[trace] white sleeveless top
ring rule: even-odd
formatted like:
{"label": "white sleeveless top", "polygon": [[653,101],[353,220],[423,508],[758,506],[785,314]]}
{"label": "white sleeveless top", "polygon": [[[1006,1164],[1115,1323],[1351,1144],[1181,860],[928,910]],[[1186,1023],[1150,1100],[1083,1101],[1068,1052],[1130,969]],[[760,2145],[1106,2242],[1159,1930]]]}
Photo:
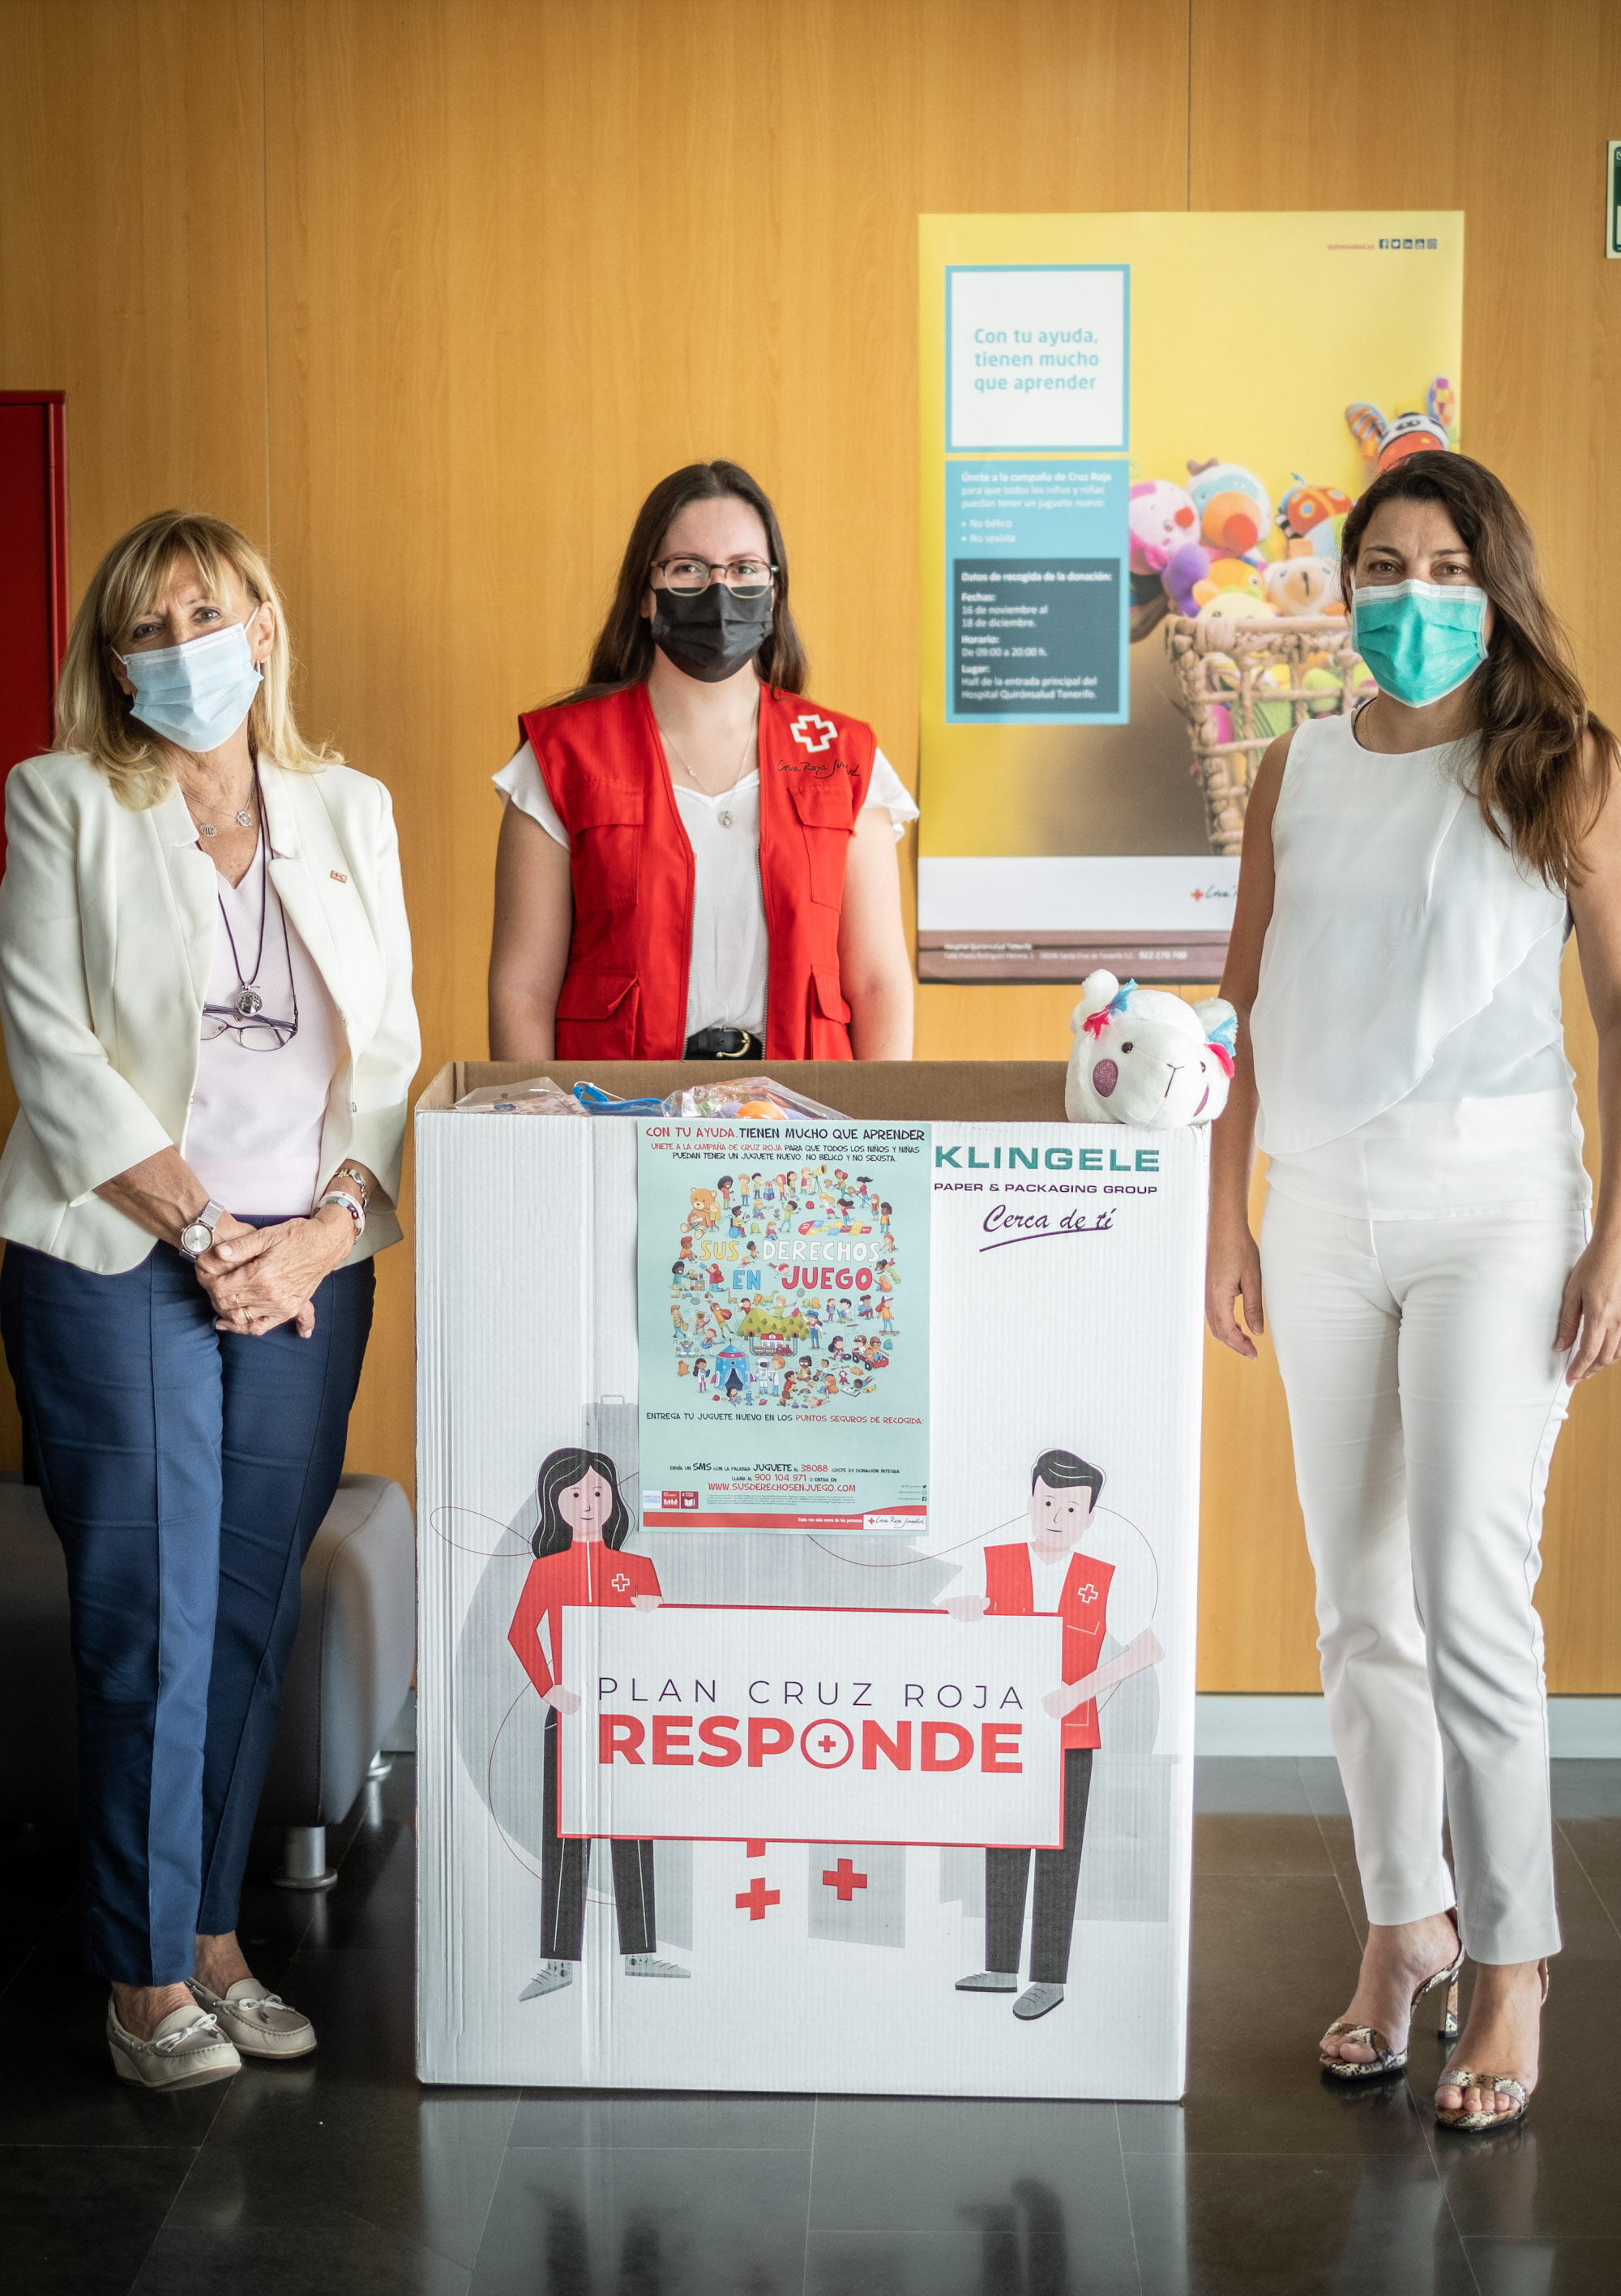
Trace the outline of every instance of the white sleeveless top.
{"label": "white sleeveless top", "polygon": [[1570,1071],[1563,1053],[1560,968],[1568,922],[1566,901],[1489,832],[1470,789],[1475,739],[1390,757],[1363,749],[1347,716],[1305,723],[1292,739],[1273,829],[1277,886],[1250,1028],[1260,1111],[1257,1134],[1279,1193],[1352,1218],[1393,1218],[1589,1201]]}

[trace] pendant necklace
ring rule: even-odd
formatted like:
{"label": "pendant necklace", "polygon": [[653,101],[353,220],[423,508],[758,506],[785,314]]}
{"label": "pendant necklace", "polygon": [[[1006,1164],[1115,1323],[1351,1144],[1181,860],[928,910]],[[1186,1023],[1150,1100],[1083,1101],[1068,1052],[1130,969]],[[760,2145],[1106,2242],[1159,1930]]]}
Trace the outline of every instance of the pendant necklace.
{"label": "pendant necklace", "polygon": [[[726,792],[716,818],[720,828],[730,829],[733,819],[730,806],[742,776],[749,750],[755,741],[759,718],[759,703],[757,698],[733,783]],[[698,782],[667,728],[660,725],[659,729],[662,738],[692,785],[701,794],[709,795]]]}
{"label": "pendant necklace", "polygon": [[[256,985],[262,964],[267,901],[267,840],[261,829],[259,842],[261,885],[261,899],[258,949],[252,975],[245,979],[223,897],[217,896],[221,920],[224,923],[238,983],[229,1004],[242,1021],[248,1021],[263,1011],[264,998]],[[254,816],[250,806],[239,811],[235,817],[240,826],[250,825]],[[208,828],[203,833],[214,834],[217,832]],[[258,780],[255,768],[255,789]]]}
{"label": "pendant necklace", "polygon": [[[251,803],[236,811],[233,816],[235,825],[245,829],[253,826],[255,817]],[[198,820],[193,814],[193,822],[200,836],[206,839],[212,839],[221,833],[217,824]]]}

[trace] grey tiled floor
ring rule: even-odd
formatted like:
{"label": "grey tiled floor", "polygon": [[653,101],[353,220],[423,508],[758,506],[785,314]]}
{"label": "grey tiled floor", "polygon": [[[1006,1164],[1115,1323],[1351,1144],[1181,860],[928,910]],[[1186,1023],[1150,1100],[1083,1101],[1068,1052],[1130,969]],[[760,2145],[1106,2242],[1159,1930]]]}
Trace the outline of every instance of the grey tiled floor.
{"label": "grey tiled floor", "polygon": [[0,2269],[26,2296],[1615,2296],[1621,2288],[1621,2119],[1605,2068],[1621,2021],[1621,1764],[1567,1764],[1555,1775],[1567,1950],[1555,1968],[1544,2081],[1526,2128],[1475,2144],[1436,2131],[1424,2103],[1441,2059],[1434,2038],[1416,2036],[1411,2079],[1368,2094],[1326,2089],[1315,2074],[1311,2041],[1349,1994],[1362,1919],[1346,1814],[1329,1763],[1209,1761],[1199,1766],[1189,2098],[1178,2106],[421,2090],[412,2074],[413,1763],[404,1758],[344,1832],[339,1889],[316,1901],[251,1887],[242,1923],[260,1972],[315,2014],[323,2046],[305,2067],[250,2068],[233,2084],[165,2100],[115,2085],[100,2041],[101,1988],[72,1973],[71,1837],[0,1833]]}

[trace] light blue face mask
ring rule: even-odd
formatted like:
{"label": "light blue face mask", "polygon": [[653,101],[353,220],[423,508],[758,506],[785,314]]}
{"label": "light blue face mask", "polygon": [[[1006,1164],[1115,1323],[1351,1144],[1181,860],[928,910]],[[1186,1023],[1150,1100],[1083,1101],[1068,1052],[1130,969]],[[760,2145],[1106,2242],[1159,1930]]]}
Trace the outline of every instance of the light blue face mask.
{"label": "light blue face mask", "polygon": [[[245,625],[231,625],[176,645],[118,656],[135,690],[131,713],[157,734],[192,753],[204,753],[218,748],[244,723],[262,679],[262,671],[253,665]],[[259,610],[256,605],[248,618],[250,623]]]}
{"label": "light blue face mask", "polygon": [[1420,708],[1436,702],[1461,686],[1487,657],[1483,634],[1487,593],[1475,586],[1430,584],[1413,578],[1396,584],[1357,587],[1353,594],[1353,641],[1380,690],[1408,707]]}

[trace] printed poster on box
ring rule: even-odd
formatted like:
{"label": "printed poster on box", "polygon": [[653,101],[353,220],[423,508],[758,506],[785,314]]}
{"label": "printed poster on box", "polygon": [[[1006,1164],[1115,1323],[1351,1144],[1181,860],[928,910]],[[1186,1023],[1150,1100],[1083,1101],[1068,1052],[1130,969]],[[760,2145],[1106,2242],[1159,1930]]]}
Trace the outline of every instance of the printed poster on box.
{"label": "printed poster on box", "polygon": [[929,1174],[923,1128],[775,1127],[769,1144],[758,1144],[751,1123],[648,1121],[638,1125],[640,1384],[643,1521],[647,1529],[922,1533],[927,1523]]}
{"label": "printed poster on box", "polygon": [[[529,1121],[442,1111],[419,1119],[422,1599],[419,2070],[431,2082],[1167,2098],[1182,2093],[1186,1997],[1205,1135],[1054,1125],[954,1123],[748,1128],[748,1149],[668,1127],[669,1149],[628,1121]],[[761,1350],[729,1399],[696,1389],[700,1304],[736,1350]],[[836,1312],[785,1369],[776,1325],[826,1299]],[[893,1447],[896,1485],[866,1486],[875,1431]],[[821,1271],[872,1267],[872,1286],[822,1285]],[[715,1483],[716,1505],[667,1505],[667,1493]],[[512,1246],[495,1265],[479,1245],[494,1225]]]}

